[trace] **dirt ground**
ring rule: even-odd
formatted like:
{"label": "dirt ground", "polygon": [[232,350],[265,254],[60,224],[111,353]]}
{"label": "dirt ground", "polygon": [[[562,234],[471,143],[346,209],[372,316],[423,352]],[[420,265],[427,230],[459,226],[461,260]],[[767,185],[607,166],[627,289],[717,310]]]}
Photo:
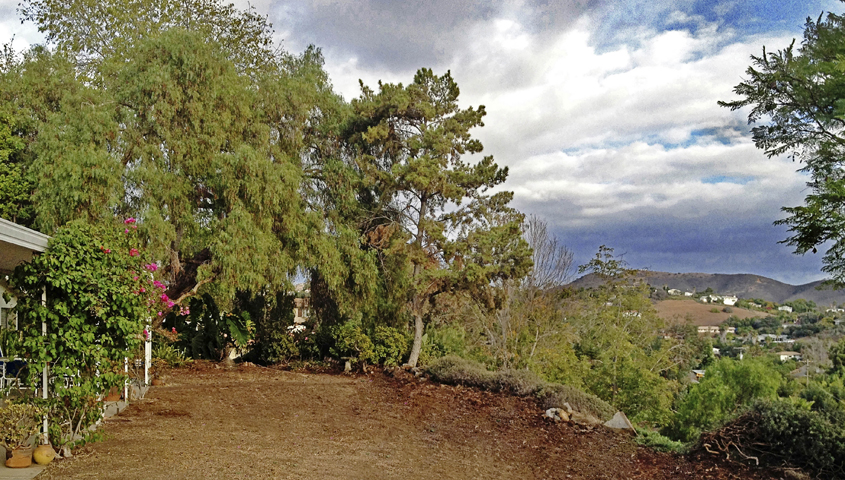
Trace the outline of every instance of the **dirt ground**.
{"label": "dirt ground", "polygon": [[52,463],[38,479],[273,479],[575,479],[780,479],[778,474],[749,469],[711,457],[691,458],[659,453],[637,446],[630,435],[601,427],[590,429],[573,425],[548,423],[532,400],[421,381],[409,375],[398,378],[380,373],[350,375],[295,372],[244,365],[229,369],[210,364],[200,364],[194,368],[170,372],[166,385],[152,387],[145,400],[129,406],[124,412],[104,422],[106,440],[83,447],[73,458]]}
{"label": "dirt ground", "polygon": [[[721,311],[726,305],[699,303],[691,299],[677,300],[664,300],[654,303],[659,317],[669,322],[673,322],[678,321],[683,322],[687,317],[691,320],[693,325],[700,326],[719,325],[733,315],[741,319],[756,317],[762,318],[770,314],[760,311],[756,311],[735,307],[730,307],[732,313],[728,313]],[[719,309],[718,313],[710,312],[714,308]]]}

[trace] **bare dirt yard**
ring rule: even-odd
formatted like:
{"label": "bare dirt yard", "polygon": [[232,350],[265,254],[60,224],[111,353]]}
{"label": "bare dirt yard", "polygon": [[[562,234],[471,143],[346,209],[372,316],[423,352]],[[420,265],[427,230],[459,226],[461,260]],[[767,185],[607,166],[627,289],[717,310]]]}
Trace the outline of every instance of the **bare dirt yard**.
{"label": "bare dirt yard", "polygon": [[119,479],[123,480],[186,479],[429,479],[769,479],[782,477],[776,473],[751,469],[710,456],[686,457],[657,453],[636,445],[631,435],[601,427],[589,429],[575,425],[547,423],[533,400],[432,383],[405,375],[399,378],[381,373],[350,375],[285,371],[244,365],[229,369],[202,362],[195,367],[172,372],[166,385],[153,387],[145,400],[129,406],[123,413],[104,422],[101,428],[107,439],[84,447],[72,458],[52,463],[38,479]]}
{"label": "bare dirt yard", "polygon": [[[735,307],[730,307],[730,313],[723,311],[725,305],[699,303],[691,299],[673,299],[659,301],[654,304],[659,317],[669,322],[684,322],[688,317],[693,325],[700,326],[719,325],[733,315],[741,319],[756,317],[761,318],[770,314],[760,311],[756,311]],[[715,308],[719,312],[710,312]]]}

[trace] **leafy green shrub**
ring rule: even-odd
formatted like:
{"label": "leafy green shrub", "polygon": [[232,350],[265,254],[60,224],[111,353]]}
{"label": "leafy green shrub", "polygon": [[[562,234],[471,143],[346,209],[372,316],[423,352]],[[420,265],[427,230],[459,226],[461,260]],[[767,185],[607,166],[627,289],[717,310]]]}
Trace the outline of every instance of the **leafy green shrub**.
{"label": "leafy green shrub", "polygon": [[465,354],[466,350],[466,331],[460,326],[448,326],[436,327],[429,325],[423,337],[421,351],[419,361],[420,365],[426,365],[439,358],[449,355],[461,356]]}
{"label": "leafy green shrub", "polygon": [[171,344],[160,344],[153,349],[152,354],[152,358],[155,360],[160,360],[165,363],[168,367],[175,368],[181,367],[187,364],[190,360],[186,358],[184,351],[178,349]]}
{"label": "leafy green shrub", "polygon": [[712,313],[719,313],[719,309],[714,307],[709,310],[711,314]]}
{"label": "leafy green shrub", "polygon": [[775,399],[784,380],[783,375],[773,363],[771,359],[763,358],[748,358],[740,362],[729,358],[722,358],[707,368],[705,377],[699,384],[695,384],[679,399],[676,415],[671,424],[662,433],[686,441],[695,440],[701,432],[715,428],[753,404],[758,399]]}
{"label": "leafy green shrub", "polygon": [[375,357],[375,352],[373,343],[369,337],[365,334],[359,321],[348,321],[340,325],[329,327],[329,332],[334,344],[330,349],[330,353],[336,358],[351,357],[355,358],[359,361],[366,362],[373,361]]}
{"label": "leafy green shrub", "polygon": [[688,444],[678,441],[673,440],[653,430],[636,428],[638,435],[635,441],[640,445],[647,447],[659,452],[666,452],[680,454],[684,454],[688,452],[689,448]]}
{"label": "leafy green shrub", "polygon": [[522,396],[535,395],[540,401],[543,408],[561,407],[567,402],[573,409],[590,414],[602,420],[609,420],[617,411],[612,406],[595,396],[565,385],[547,383],[534,373],[526,370],[507,370],[496,372],[489,371],[481,364],[452,355],[437,359],[426,368],[433,379],[441,383],[465,385],[491,391],[503,391]]}
{"label": "leafy green shrub", "polygon": [[206,293],[199,297],[194,297],[190,299],[189,313],[184,315],[174,312],[169,315],[163,326],[175,328],[179,333],[179,339],[176,345],[185,351],[194,359],[207,359],[219,361],[227,357],[232,349],[238,347],[245,347],[251,339],[254,331],[254,326],[247,311],[239,314],[220,311],[213,297]]}
{"label": "leafy green shrub", "polygon": [[[8,280],[18,298],[16,309],[20,336],[9,338],[8,353],[25,359],[29,367],[23,382],[30,387],[40,387],[41,373],[48,364],[53,376],[73,378],[73,383],[55,382],[49,399],[33,399],[51,415],[49,437],[55,447],[69,446],[74,438],[91,436],[89,427],[101,418],[101,406],[97,398],[112,387],[123,385],[127,378],[123,364],[125,355],[141,347],[145,320],[171,307],[169,299],[159,290],[165,286],[153,278],[158,267],[141,251],[134,218],[94,226],[74,221],[59,229],[50,241],[47,251],[18,266]],[[42,336],[42,322],[46,322],[48,336]],[[46,303],[42,302],[42,295],[46,290]]]}
{"label": "leafy green shrub", "polygon": [[516,370],[508,369],[497,372],[497,376],[498,390],[510,392],[519,396],[533,395],[540,391],[545,386],[545,382],[534,372],[527,370]]}
{"label": "leafy green shrub", "polygon": [[845,479],[845,415],[838,411],[830,414],[811,410],[808,402],[794,399],[778,399],[773,401],[759,401],[747,412],[718,430],[702,435],[701,444],[720,445],[728,449],[740,449],[743,455],[732,455],[733,458],[757,457],[761,465],[780,466],[785,464],[800,468],[816,478]]}
{"label": "leafy green shrub", "polygon": [[613,406],[596,396],[567,385],[555,384],[549,384],[537,393],[537,395],[541,402],[541,406],[545,409],[552,408],[559,408],[563,407],[564,403],[568,403],[573,409],[581,412],[590,414],[599,419],[606,421],[613,417],[617,410]]}
{"label": "leafy green shrub", "polygon": [[375,327],[373,335],[374,353],[372,361],[375,363],[390,366],[399,365],[408,352],[410,345],[410,340],[409,336],[399,329],[380,325]]}
{"label": "leafy green shrub", "polygon": [[487,390],[497,390],[497,373],[489,371],[481,364],[453,355],[448,355],[433,361],[427,368],[427,370],[434,380],[441,383],[471,386]]}

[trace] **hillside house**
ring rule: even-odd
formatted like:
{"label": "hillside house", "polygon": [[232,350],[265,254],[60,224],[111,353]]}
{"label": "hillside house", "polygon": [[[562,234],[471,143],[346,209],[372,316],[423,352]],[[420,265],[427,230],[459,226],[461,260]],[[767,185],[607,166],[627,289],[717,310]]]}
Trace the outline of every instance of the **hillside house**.
{"label": "hillside house", "polygon": [[778,308],[777,310],[786,312],[791,313],[793,312],[792,306],[784,305],[779,307]]}
{"label": "hillside house", "polygon": [[738,299],[738,297],[730,295],[727,295],[722,298],[723,303],[726,305],[733,306],[737,303]]}
{"label": "hillside house", "polygon": [[762,308],[762,305],[753,302],[749,302],[748,306],[749,305],[751,307],[758,308]]}
{"label": "hillside house", "polygon": [[782,362],[789,360],[795,360],[799,361],[803,358],[799,352],[789,351],[781,351],[776,354]]}
{"label": "hillside house", "polygon": [[694,295],[693,292],[691,292],[685,291],[684,294],[685,297],[692,297]]}
{"label": "hillside house", "polygon": [[793,343],[795,340],[790,339],[788,335],[761,334],[756,337],[758,343],[769,341],[773,343]]}
{"label": "hillside house", "polygon": [[736,327],[730,326],[726,327],[725,328],[725,332],[728,333],[735,334],[736,332]]}
{"label": "hillside house", "polygon": [[718,335],[720,332],[720,327],[718,326],[698,326],[696,331],[700,334]]}
{"label": "hillside house", "polygon": [[682,294],[682,293],[680,290],[676,289],[670,289],[666,292],[670,295],[674,296],[678,296]]}

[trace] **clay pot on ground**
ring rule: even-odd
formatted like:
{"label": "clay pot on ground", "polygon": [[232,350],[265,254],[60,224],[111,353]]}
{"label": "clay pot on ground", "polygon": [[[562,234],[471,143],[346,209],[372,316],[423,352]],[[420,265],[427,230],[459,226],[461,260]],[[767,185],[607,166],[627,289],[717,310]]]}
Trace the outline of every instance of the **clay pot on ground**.
{"label": "clay pot on ground", "polygon": [[151,382],[151,385],[156,386],[163,385],[164,382],[160,379],[156,377],[157,378],[153,378]]}
{"label": "clay pot on ground", "polygon": [[46,465],[50,463],[56,456],[56,452],[53,447],[49,443],[44,445],[40,445],[34,449],[32,457],[35,462],[40,465]]}
{"label": "clay pot on ground", "polygon": [[33,446],[17,447],[11,451],[11,457],[5,461],[6,467],[15,468],[23,468],[28,467],[32,464],[33,450]]}

